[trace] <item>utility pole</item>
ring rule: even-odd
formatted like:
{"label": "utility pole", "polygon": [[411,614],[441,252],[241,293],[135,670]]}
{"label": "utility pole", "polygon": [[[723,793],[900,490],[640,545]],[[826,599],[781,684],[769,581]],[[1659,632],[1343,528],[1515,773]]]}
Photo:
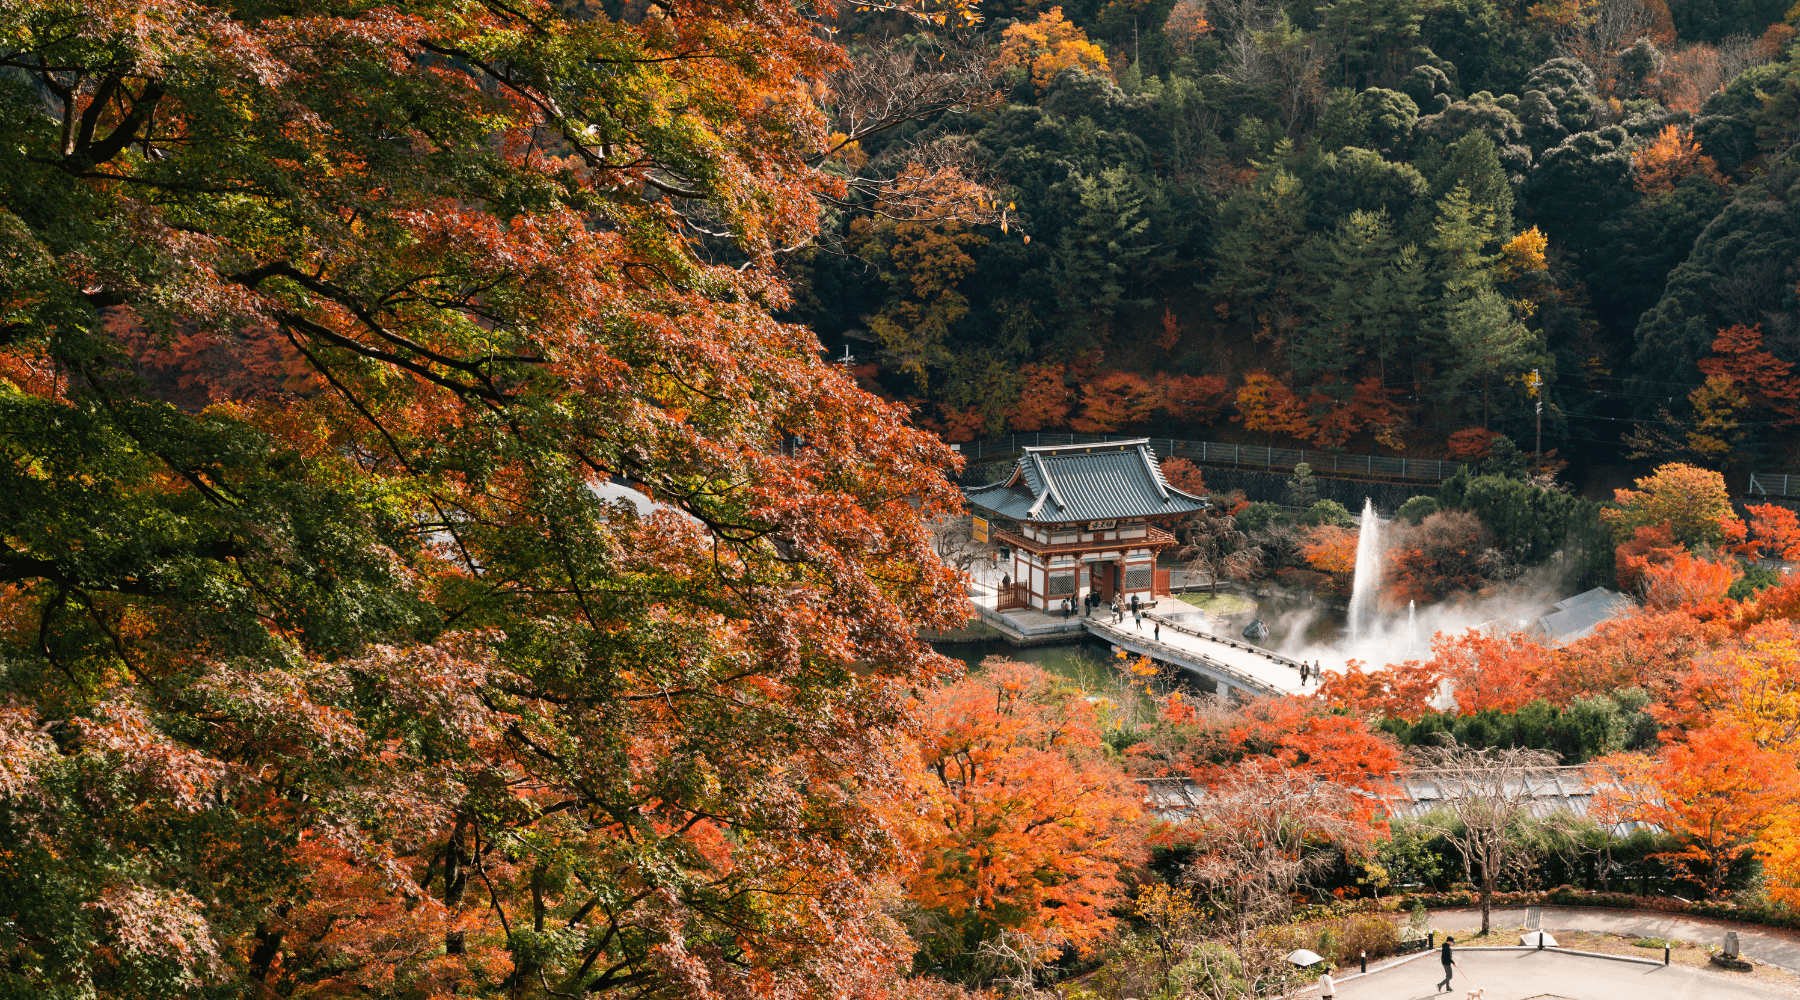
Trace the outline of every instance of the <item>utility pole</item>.
{"label": "utility pole", "polygon": [[1542,449],[1541,445],[1543,404],[1541,394],[1541,379],[1537,369],[1533,369],[1531,374],[1530,393],[1536,400],[1536,441],[1534,451],[1534,473],[1541,474]]}

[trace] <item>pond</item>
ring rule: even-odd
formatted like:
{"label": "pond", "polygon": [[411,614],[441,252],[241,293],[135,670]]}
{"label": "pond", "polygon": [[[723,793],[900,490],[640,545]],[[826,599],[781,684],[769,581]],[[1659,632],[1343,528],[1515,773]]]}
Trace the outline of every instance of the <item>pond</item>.
{"label": "pond", "polygon": [[1265,639],[1252,641],[1263,648],[1290,654],[1306,649],[1334,646],[1347,636],[1347,612],[1323,601],[1264,597],[1257,599],[1258,613],[1270,630],[1270,635]]}
{"label": "pond", "polygon": [[1116,669],[1111,645],[1093,640],[1077,644],[1020,648],[1000,640],[979,643],[933,643],[934,650],[946,656],[962,661],[974,672],[988,656],[999,655],[1013,661],[1027,663],[1073,683],[1087,693],[1090,699],[1103,698],[1120,707],[1124,717],[1116,722],[1130,723],[1149,720],[1155,716],[1154,697],[1176,690],[1191,694],[1215,694],[1213,682],[1170,667],[1147,681]]}

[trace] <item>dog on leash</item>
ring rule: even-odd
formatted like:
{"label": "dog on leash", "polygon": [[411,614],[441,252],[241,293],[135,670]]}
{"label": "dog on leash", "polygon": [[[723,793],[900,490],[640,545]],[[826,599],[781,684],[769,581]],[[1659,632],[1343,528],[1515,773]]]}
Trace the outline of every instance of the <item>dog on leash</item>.
{"label": "dog on leash", "polygon": [[1467,1000],[1484,1000],[1485,996],[1485,988],[1477,988],[1467,992]]}

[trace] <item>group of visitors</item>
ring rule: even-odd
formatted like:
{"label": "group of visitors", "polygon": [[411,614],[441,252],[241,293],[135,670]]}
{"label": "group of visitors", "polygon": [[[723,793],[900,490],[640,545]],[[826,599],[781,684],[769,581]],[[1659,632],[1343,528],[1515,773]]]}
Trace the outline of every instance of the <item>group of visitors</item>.
{"label": "group of visitors", "polygon": [[[1128,610],[1133,619],[1135,628],[1141,632],[1145,610],[1137,594],[1130,595],[1128,604],[1120,593],[1115,592],[1108,609],[1116,623],[1123,624]],[[1083,617],[1091,617],[1095,608],[1106,602],[1097,591],[1091,590],[1081,598]],[[1060,604],[1064,619],[1069,619],[1075,611],[1075,599],[1072,595],[1063,599]],[[1153,636],[1156,641],[1160,641],[1160,621],[1153,620]]]}
{"label": "group of visitors", "polygon": [[[1084,616],[1091,616],[1095,608],[1106,602],[1097,591],[1090,591],[1082,597]],[[1123,622],[1126,606],[1122,596],[1115,591],[1109,607],[1116,621]],[[1133,593],[1129,600],[1129,611],[1139,622],[1141,628],[1142,611],[1139,596]],[[1060,606],[1064,613],[1065,620],[1072,616],[1075,606],[1074,596],[1063,598]]]}

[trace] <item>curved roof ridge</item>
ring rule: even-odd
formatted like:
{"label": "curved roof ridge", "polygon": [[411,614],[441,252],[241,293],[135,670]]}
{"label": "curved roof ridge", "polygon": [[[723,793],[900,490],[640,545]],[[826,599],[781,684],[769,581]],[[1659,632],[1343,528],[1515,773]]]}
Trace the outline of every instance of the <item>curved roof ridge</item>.
{"label": "curved roof ridge", "polygon": [[1155,459],[1147,443],[1136,446],[1136,450],[1139,457],[1145,466],[1153,487],[1166,505],[1171,499],[1168,492],[1168,486],[1160,471],[1159,464]]}

